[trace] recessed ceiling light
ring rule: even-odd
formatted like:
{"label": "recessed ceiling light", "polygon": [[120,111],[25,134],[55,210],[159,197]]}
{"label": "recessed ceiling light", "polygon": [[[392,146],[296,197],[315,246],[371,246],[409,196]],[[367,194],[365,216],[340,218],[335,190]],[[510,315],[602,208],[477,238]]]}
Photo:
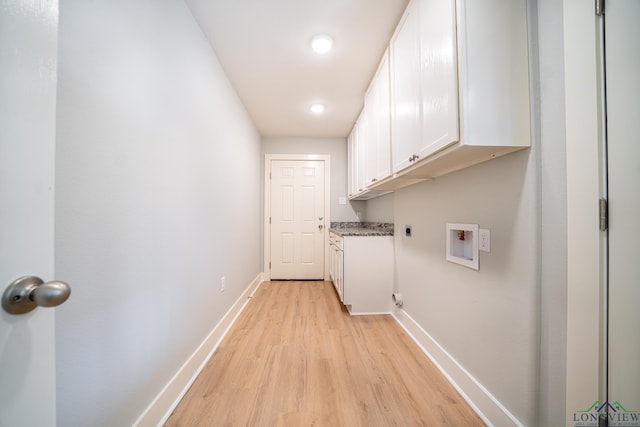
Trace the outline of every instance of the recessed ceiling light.
{"label": "recessed ceiling light", "polygon": [[314,51],[319,54],[324,54],[331,50],[333,44],[333,40],[330,36],[325,34],[320,34],[322,35],[317,35],[312,38],[311,42],[311,46]]}
{"label": "recessed ceiling light", "polygon": [[325,106],[322,104],[316,103],[318,104],[312,104],[310,107],[311,112],[319,114],[325,111]]}

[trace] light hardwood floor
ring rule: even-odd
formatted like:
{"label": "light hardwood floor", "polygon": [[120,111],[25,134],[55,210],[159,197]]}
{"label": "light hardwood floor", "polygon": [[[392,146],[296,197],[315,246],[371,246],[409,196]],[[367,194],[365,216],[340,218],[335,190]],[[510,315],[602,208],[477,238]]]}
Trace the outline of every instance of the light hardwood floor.
{"label": "light hardwood floor", "polygon": [[257,291],[206,366],[167,422],[166,426],[478,426],[485,425],[390,315],[349,317],[339,302],[330,282],[265,282]]}

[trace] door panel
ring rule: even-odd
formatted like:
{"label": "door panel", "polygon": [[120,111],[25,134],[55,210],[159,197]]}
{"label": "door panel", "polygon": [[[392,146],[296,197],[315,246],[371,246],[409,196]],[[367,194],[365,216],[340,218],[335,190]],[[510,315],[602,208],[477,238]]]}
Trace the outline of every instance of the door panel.
{"label": "door panel", "polygon": [[[23,275],[36,275],[47,281],[53,280],[54,206],[54,167],[58,11],[57,1],[30,2],[28,7],[21,1],[2,1],[0,5],[0,294],[14,280]],[[38,308],[24,315],[10,315],[0,308],[0,426],[56,426],[56,412],[54,320],[54,309]]]}
{"label": "door panel", "polygon": [[313,225],[315,222],[315,215],[317,208],[315,205],[316,197],[316,188],[312,186],[302,186],[302,194],[301,215],[302,221],[308,224],[310,223]]}
{"label": "door panel", "polygon": [[314,242],[316,233],[303,233],[301,237],[302,242],[301,247],[302,254],[301,255],[301,263],[304,265],[308,265],[314,263],[316,258],[315,255],[315,247]]}
{"label": "door panel", "polygon": [[271,171],[271,211],[270,215],[271,219],[271,269],[270,278],[275,279],[318,280],[324,279],[324,203],[325,199],[324,178],[324,161],[272,160],[270,165]]}
{"label": "door panel", "polygon": [[638,263],[640,230],[640,157],[640,47],[640,0],[612,0],[606,2],[605,24],[606,38],[606,75],[607,131],[609,213],[609,367],[609,402],[619,401],[627,410],[640,411],[640,311],[637,306],[640,299],[640,263]]}
{"label": "door panel", "polygon": [[281,262],[285,264],[289,264],[293,263],[293,233],[281,233],[279,236],[280,240],[281,254]]}
{"label": "door panel", "polygon": [[294,200],[293,195],[293,186],[282,185],[280,188],[281,201],[282,205],[281,210],[281,220],[284,221],[289,222],[293,221],[294,217],[294,208],[293,204]]}

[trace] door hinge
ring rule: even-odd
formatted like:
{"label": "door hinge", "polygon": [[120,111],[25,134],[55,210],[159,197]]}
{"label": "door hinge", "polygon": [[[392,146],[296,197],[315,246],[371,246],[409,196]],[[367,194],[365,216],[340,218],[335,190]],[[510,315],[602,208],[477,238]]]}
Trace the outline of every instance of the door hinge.
{"label": "door hinge", "polygon": [[271,224],[271,217],[269,217],[269,224]]}
{"label": "door hinge", "polygon": [[269,262],[269,269],[271,269],[271,262]]}
{"label": "door hinge", "polygon": [[599,218],[600,230],[605,232],[608,228],[608,204],[607,199],[603,198],[600,198],[599,203]]}
{"label": "door hinge", "polygon": [[601,16],[604,15],[605,11],[605,7],[604,0],[595,0],[595,11],[597,16]]}
{"label": "door hinge", "polygon": [[269,176],[270,181],[272,178],[272,174],[270,171]]}

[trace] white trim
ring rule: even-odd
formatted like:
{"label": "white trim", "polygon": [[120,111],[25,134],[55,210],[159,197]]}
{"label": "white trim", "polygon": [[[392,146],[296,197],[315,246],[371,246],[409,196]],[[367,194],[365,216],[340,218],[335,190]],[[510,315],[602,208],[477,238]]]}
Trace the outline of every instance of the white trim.
{"label": "white trim", "polygon": [[353,313],[349,312],[349,315],[353,317],[362,316],[369,316],[386,315],[393,314],[388,311],[384,312],[361,312]]}
{"label": "white trim", "polygon": [[167,420],[205,366],[229,330],[245,307],[251,297],[263,282],[263,273],[260,273],[253,281],[194,352],[160,392],[147,408],[134,423],[133,427],[162,426]]}
{"label": "white trim", "polygon": [[564,60],[567,193],[567,302],[566,413],[565,426],[573,426],[573,412],[600,398],[599,394],[600,348],[600,308],[602,303],[600,285],[602,278],[601,251],[601,234],[599,230],[598,199],[600,195],[601,152],[600,148],[599,109],[598,41],[597,24],[593,3],[580,0],[564,0]]}
{"label": "white trim", "polygon": [[512,414],[477,380],[410,316],[403,309],[396,309],[392,314],[395,319],[403,328],[471,407],[488,426],[524,426],[521,422]]}
{"label": "white trim", "polygon": [[264,217],[263,236],[264,252],[263,268],[265,280],[271,280],[269,264],[271,256],[270,251],[270,229],[269,218],[271,197],[270,180],[270,176],[271,170],[270,165],[272,160],[318,160],[324,162],[324,193],[325,197],[324,208],[324,275],[323,280],[330,280],[329,269],[329,241],[331,189],[331,172],[330,155],[326,154],[265,154],[264,173]]}

